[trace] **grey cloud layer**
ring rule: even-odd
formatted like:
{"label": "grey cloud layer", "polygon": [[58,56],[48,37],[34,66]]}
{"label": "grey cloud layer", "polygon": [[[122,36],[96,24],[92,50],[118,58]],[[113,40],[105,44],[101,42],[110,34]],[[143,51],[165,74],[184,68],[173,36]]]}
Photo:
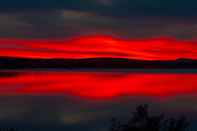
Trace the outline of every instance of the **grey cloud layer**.
{"label": "grey cloud layer", "polygon": [[9,0],[3,1],[5,0],[0,0],[0,9],[3,11],[9,11],[16,10],[14,11],[33,10],[50,10],[67,9],[84,10],[89,11],[93,11],[103,13],[107,13],[115,15],[129,15],[134,12],[134,13],[153,14],[163,15],[167,14],[168,15],[172,14],[177,15],[196,15],[195,11],[197,11],[197,9],[196,4],[197,4],[196,0],[165,0],[57,0],[25,0]]}
{"label": "grey cloud layer", "polygon": [[0,13],[0,37],[13,37],[36,38],[62,38],[69,37],[75,35],[101,34],[107,35],[111,35],[119,37],[134,38],[154,37],[161,36],[172,36],[180,38],[195,38],[197,35],[197,20],[192,18],[191,19],[175,18],[177,19],[165,17],[145,17],[141,16],[130,18],[122,18],[110,17],[99,15],[93,12],[78,11],[72,10],[60,10],[58,11],[43,11],[29,12],[7,13]]}
{"label": "grey cloud layer", "polygon": [[8,0],[6,1],[0,0],[0,37],[12,37],[35,38],[63,38],[75,35],[100,34],[118,36],[116,37],[137,38],[165,36],[171,36],[181,38],[195,38],[197,35],[197,21],[195,17],[195,14],[197,2],[193,0],[183,1],[174,0],[173,2],[169,0],[154,0],[150,1],[144,0],[77,0],[58,0],[60,1],[52,0]]}

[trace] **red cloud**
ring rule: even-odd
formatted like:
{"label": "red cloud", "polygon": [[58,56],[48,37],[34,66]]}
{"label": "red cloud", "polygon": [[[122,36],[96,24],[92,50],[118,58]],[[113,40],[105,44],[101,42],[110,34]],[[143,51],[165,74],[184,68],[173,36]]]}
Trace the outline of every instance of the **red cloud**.
{"label": "red cloud", "polygon": [[179,40],[168,38],[146,39],[132,39],[128,40],[118,39],[112,37],[104,36],[86,36],[84,37],[76,37],[71,39],[51,40],[45,40],[15,39],[0,39],[0,56],[22,57],[33,58],[81,58],[104,57],[111,57],[136,59],[157,60],[165,60],[182,58],[186,58],[197,59],[197,41],[187,40]]}

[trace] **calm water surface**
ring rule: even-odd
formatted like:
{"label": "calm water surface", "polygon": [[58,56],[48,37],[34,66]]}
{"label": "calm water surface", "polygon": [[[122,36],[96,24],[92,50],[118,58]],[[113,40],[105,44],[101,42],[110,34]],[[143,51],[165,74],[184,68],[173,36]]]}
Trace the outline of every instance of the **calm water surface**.
{"label": "calm water surface", "polygon": [[0,120],[3,126],[7,126],[8,125],[20,128],[33,126],[34,127],[47,127],[64,128],[73,131],[81,129],[86,130],[105,131],[109,124],[108,120],[112,117],[125,118],[130,112],[134,110],[136,105],[147,103],[149,104],[153,113],[163,112],[169,115],[173,115],[186,114],[190,119],[195,120],[197,113],[197,73],[194,71],[184,71],[180,72],[174,71],[99,71],[69,71],[61,70],[55,71],[50,70],[44,71],[29,71],[0,71]]}

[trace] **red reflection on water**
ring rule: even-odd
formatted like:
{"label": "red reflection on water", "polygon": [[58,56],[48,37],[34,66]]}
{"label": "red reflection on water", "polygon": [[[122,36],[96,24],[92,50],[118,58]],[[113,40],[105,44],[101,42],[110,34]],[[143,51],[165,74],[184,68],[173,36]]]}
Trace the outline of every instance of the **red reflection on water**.
{"label": "red reflection on water", "polygon": [[27,73],[24,73],[20,75],[16,75],[15,77],[4,77],[0,78],[0,95],[22,95],[26,94],[37,95],[61,94],[77,96],[94,99],[105,99],[123,95],[134,96],[149,96],[162,97],[182,95],[193,94],[197,94],[197,74],[176,74],[160,73],[162,74],[154,73],[136,73],[116,72],[118,73],[110,72],[50,72],[31,72]]}

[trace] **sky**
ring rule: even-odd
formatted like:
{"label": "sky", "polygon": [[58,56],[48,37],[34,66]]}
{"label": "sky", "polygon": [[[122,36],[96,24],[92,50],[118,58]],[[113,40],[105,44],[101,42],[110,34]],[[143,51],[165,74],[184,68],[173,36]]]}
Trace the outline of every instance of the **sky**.
{"label": "sky", "polygon": [[[180,1],[176,0],[172,1],[168,0],[116,0],[57,0],[16,0],[15,1],[9,0],[6,1],[0,0],[0,56],[26,57],[41,58],[57,57],[64,58],[76,58],[99,57],[120,57],[138,59],[170,59],[187,58],[196,59],[197,57],[196,51],[197,45],[196,34],[197,24],[196,13],[197,9],[195,6],[197,3],[195,0],[184,0]],[[84,42],[77,43],[75,39],[79,40],[79,36]],[[94,39],[90,43],[90,39]],[[73,41],[69,42],[71,38]],[[135,41],[137,40],[144,40],[142,41]]]}
{"label": "sky", "polygon": [[172,36],[178,38],[196,38],[196,13],[197,9],[196,6],[197,2],[194,0],[158,0],[112,0],[42,0],[5,0],[7,1],[0,0],[0,18],[1,22],[0,27],[1,28],[0,35],[1,37],[44,38],[56,38],[63,37],[63,38],[75,35],[96,34],[112,35],[118,37],[135,38],[164,36]]}
{"label": "sky", "polygon": [[163,38],[141,39],[126,39],[128,40],[119,39],[107,36],[101,36],[95,35],[97,36],[89,36],[77,37],[70,39],[57,39],[55,40],[39,39],[34,40],[30,39],[0,39],[0,43],[4,43],[0,45],[1,53],[0,51],[1,56],[17,57],[34,58],[73,58],[77,59],[82,58],[94,58],[98,57],[123,58],[135,59],[150,60],[174,60],[182,58],[197,59],[197,42],[189,40],[178,40],[170,38]]}

